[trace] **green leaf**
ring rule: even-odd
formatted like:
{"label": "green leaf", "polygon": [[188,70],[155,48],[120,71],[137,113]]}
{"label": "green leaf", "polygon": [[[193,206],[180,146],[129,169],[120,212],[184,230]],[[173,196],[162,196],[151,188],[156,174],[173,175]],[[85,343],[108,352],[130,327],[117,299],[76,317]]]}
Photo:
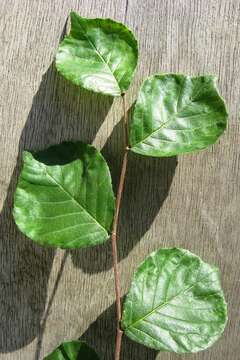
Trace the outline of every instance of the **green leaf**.
{"label": "green leaf", "polygon": [[99,358],[94,350],[88,346],[85,342],[81,341],[73,341],[69,342],[66,342],[62,344],[48,356],[43,359],[45,360],[99,360]]}
{"label": "green leaf", "polygon": [[13,215],[16,223],[21,231],[30,238],[40,244],[64,248],[86,247],[100,244],[108,239],[115,208],[115,202],[109,169],[102,155],[93,147],[79,142],[74,143],[64,143],[60,145],[51,147],[47,150],[35,154],[25,151],[23,157],[24,163],[15,194]]}
{"label": "green leaf", "polygon": [[70,33],[60,44],[56,57],[56,66],[59,72],[66,78],[76,85],[78,85],[88,90],[114,96],[119,96],[127,90],[130,84],[137,64],[138,52],[138,47],[137,42],[133,34],[127,27],[120,23],[109,19],[89,19],[81,17],[76,12],[71,12],[71,29]]}
{"label": "green leaf", "polygon": [[125,301],[122,324],[125,334],[133,340],[154,349],[179,353],[195,352],[205,349],[214,343],[222,333],[227,321],[227,309],[220,283],[218,268],[203,262],[200,258],[186,250],[174,248],[161,249],[153,253],[141,264],[136,273],[130,290]]}
{"label": "green leaf", "polygon": [[132,121],[130,129],[130,138],[131,150],[137,153],[148,156],[160,157],[171,156],[203,149],[217,141],[218,137],[225,131],[227,120],[227,112],[224,101],[220,96],[216,87],[216,79],[212,76],[205,76],[191,77],[183,75],[169,74],[152,76],[146,80],[141,88],[135,107]]}

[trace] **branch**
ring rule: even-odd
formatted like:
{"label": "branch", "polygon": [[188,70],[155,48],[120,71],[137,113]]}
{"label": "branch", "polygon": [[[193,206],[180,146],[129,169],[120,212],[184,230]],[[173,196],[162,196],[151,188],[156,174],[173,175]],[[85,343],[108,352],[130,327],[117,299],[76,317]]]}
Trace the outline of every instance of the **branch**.
{"label": "branch", "polygon": [[119,183],[117,194],[116,203],[116,208],[113,223],[113,227],[111,239],[112,243],[112,253],[114,273],[115,285],[116,308],[117,322],[116,344],[115,347],[115,360],[120,360],[122,337],[123,333],[121,329],[120,324],[122,314],[121,307],[121,293],[120,276],[118,266],[117,236],[119,219],[119,215],[121,203],[125,180],[127,167],[129,146],[128,145],[128,118],[126,106],[125,95],[122,95],[124,115],[123,125],[124,135],[124,152]]}

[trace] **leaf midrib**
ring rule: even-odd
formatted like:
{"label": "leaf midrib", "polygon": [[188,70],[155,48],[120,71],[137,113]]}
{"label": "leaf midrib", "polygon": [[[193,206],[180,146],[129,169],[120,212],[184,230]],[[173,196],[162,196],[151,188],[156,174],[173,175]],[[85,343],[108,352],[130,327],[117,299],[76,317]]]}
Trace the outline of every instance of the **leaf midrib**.
{"label": "leaf midrib", "polygon": [[63,186],[56,181],[54,177],[50,174],[49,173],[45,167],[44,168],[46,172],[47,176],[49,176],[63,192],[68,196],[69,196],[72,201],[78,205],[81,209],[81,210],[85,211],[88,215],[98,226],[104,230],[104,232],[108,234],[108,232],[97,220],[97,219],[92,216],[87,209],[78,202]]}
{"label": "leaf midrib", "polygon": [[101,60],[107,67],[110,73],[114,79],[118,88],[119,92],[120,96],[121,94],[121,89],[117,80],[112,71],[110,67],[104,58],[98,50],[95,45],[88,36],[85,30],[80,22],[79,23],[79,24],[83,32],[85,37],[89,43],[95,51]]}
{"label": "leaf midrib", "polygon": [[216,272],[216,270],[214,270],[214,271],[208,274],[199,280],[194,284],[193,284],[184,290],[181,291],[176,295],[171,298],[167,301],[163,303],[162,303],[154,308],[145,315],[142,317],[138,319],[124,329],[125,331],[132,327],[135,327],[136,324],[150,316],[158,310],[168,305],[169,305],[170,302],[175,299],[179,296],[186,292],[187,292],[190,290],[200,282],[209,276]]}

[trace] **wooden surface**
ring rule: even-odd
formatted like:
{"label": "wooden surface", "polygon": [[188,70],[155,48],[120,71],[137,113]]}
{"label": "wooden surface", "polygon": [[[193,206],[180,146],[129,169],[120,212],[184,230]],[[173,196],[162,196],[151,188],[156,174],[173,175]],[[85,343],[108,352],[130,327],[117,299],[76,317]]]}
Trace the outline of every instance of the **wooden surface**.
{"label": "wooden surface", "polygon": [[62,341],[82,336],[95,346],[103,360],[113,359],[114,284],[111,268],[110,245],[67,253],[38,247],[18,232],[11,217],[12,195],[16,185],[22,149],[38,149],[68,139],[80,139],[87,142],[93,142],[103,152],[111,167],[115,186],[119,171],[122,136],[120,121],[122,112],[119,101],[77,90],[57,75],[52,62],[70,10],[75,9],[85,16],[94,17],[110,17],[126,23],[136,34],[141,49],[138,70],[128,96],[129,108],[135,99],[141,82],[150,74],[160,72],[182,72],[190,74],[214,73],[219,77],[219,87],[228,104],[230,116],[229,129],[216,146],[197,154],[161,160],[131,156],[121,219],[119,246],[121,260],[122,292],[126,293],[133,273],[140,261],[153,250],[162,247],[181,246],[194,252],[210,263],[218,265],[222,272],[223,285],[229,306],[229,322],[224,335],[211,349],[189,357],[165,353],[159,354],[125,339],[122,360],[173,360],[178,359],[211,360],[238,360],[240,356],[239,333],[240,273],[239,237],[240,215],[239,128],[240,70],[240,0],[12,0],[1,0],[0,13],[0,163],[1,167],[0,196],[2,211],[0,217],[0,360],[39,360]]}

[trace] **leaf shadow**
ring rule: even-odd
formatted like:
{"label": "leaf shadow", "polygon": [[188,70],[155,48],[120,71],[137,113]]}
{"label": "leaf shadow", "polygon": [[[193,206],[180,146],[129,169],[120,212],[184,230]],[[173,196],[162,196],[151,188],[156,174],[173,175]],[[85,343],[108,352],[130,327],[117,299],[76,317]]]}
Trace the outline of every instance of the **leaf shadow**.
{"label": "leaf shadow", "polygon": [[[63,141],[80,139],[85,142],[91,143],[105,118],[112,104],[112,98],[91,93],[80,89],[70,84],[56,72],[55,65],[51,64],[43,76],[39,87],[33,99],[30,111],[20,137],[18,153],[16,166],[12,174],[7,193],[0,216],[0,252],[1,260],[0,289],[1,293],[0,308],[1,325],[0,330],[0,354],[14,351],[28,344],[38,336],[38,344],[40,348],[46,319],[44,312],[46,307],[48,279],[52,268],[55,250],[38,246],[24,236],[16,227],[12,217],[13,197],[21,166],[22,151],[26,149],[35,151]],[[39,348],[36,353],[40,353]]]}
{"label": "leaf shadow", "polygon": [[[120,213],[118,246],[119,260],[124,259],[140,240],[149,229],[164,202],[167,197],[174,175],[177,164],[177,157],[163,158],[157,158],[142,156],[130,152],[129,156],[123,200]],[[97,273],[103,271],[108,270],[112,267],[111,246],[111,242],[109,240],[103,245],[91,248],[70,251],[72,258],[73,264],[87,273]],[[102,152],[109,165],[112,177],[113,187],[116,194],[120,173],[123,136],[122,121],[120,121],[115,127]],[[129,112],[133,111],[130,108]]]}
{"label": "leaf shadow", "polygon": [[[104,311],[89,327],[86,331],[81,337],[81,340],[84,340],[95,349],[101,359],[107,360],[111,360],[114,358],[115,338],[115,304],[112,304],[109,308]],[[122,359],[155,360],[158,353],[157,351],[147,348],[137,343],[132,341],[124,335],[123,337],[121,356]]]}

